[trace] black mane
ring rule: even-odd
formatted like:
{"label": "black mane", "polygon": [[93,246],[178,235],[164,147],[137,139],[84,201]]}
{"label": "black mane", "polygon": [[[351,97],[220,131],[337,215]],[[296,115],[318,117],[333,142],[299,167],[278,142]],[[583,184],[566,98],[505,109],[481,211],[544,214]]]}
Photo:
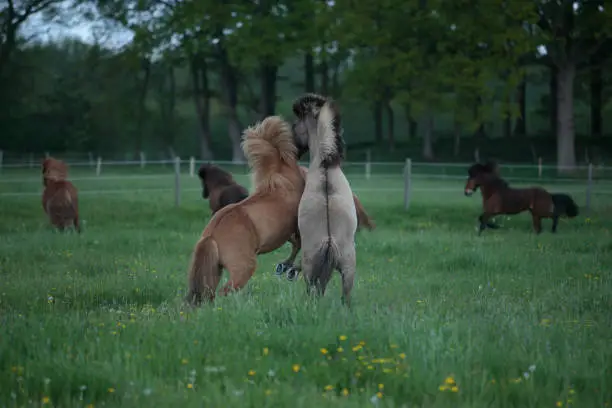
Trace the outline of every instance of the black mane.
{"label": "black mane", "polygon": [[308,93],[295,100],[292,108],[293,112],[298,119],[304,120],[308,114],[311,114],[314,118],[318,120],[320,111],[326,103],[333,114],[332,127],[334,134],[335,153],[321,157],[321,167],[326,168],[334,166],[338,166],[345,157],[345,142],[342,136],[343,130],[341,116],[338,105],[335,101],[328,97],[313,93]]}

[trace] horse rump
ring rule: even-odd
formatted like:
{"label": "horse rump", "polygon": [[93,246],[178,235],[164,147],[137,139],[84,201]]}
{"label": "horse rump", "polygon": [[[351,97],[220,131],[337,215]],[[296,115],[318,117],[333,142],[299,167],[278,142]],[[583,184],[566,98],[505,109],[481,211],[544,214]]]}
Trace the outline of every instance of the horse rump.
{"label": "horse rump", "polygon": [[81,233],[79,221],[77,189],[69,181],[65,180],[59,181],[47,180],[47,184],[43,193],[43,207],[53,225],[61,230],[73,226],[78,233]]}
{"label": "horse rump", "polygon": [[555,193],[551,195],[554,207],[554,211],[555,215],[560,216],[566,215],[569,218],[575,218],[579,213],[579,208],[575,202],[570,195],[562,193]]}

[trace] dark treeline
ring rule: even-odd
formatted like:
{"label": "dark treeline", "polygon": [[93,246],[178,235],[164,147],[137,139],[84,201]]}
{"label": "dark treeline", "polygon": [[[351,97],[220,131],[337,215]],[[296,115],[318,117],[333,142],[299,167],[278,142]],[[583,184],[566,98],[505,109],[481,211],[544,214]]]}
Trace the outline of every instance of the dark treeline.
{"label": "dark treeline", "polygon": [[29,40],[22,27],[33,18],[53,19],[65,0],[9,0],[0,10],[0,149],[14,153],[77,152],[134,158],[142,151],[204,158],[243,160],[239,139],[245,126],[270,114],[290,115],[290,101],[303,92],[315,91],[341,99],[349,148],[372,147],[378,160],[410,156],[426,160],[470,159],[485,146],[498,157],[531,162],[542,156],[570,169],[579,161],[602,159],[612,127],[608,120],[610,92],[612,9],[600,1],[399,0],[328,1],[312,0],[235,0],[220,3],[212,0],[81,0],[67,5],[94,7],[99,17],[134,32],[134,40],[119,50],[71,39],[42,43]]}

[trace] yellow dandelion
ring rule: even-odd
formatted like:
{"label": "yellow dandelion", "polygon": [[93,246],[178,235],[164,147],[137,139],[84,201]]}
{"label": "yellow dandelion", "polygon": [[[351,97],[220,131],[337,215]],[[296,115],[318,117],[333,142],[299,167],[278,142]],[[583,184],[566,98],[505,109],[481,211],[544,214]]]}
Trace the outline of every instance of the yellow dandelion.
{"label": "yellow dandelion", "polygon": [[300,371],[300,365],[298,364],[293,364],[292,367],[293,372],[297,373],[298,372]]}
{"label": "yellow dandelion", "polygon": [[575,394],[575,390],[574,389],[570,389],[569,392],[570,395],[574,395]]}
{"label": "yellow dandelion", "polygon": [[93,404],[89,404],[85,407],[88,408],[94,408],[94,405]]}
{"label": "yellow dandelion", "polygon": [[383,398],[383,394],[381,392],[377,392],[376,395],[378,399],[382,399]]}
{"label": "yellow dandelion", "polygon": [[496,380],[494,379],[492,379],[491,382],[492,384],[496,384]]}
{"label": "yellow dandelion", "polygon": [[186,359],[182,359],[181,362],[183,365],[187,364],[188,362],[188,360]]}
{"label": "yellow dandelion", "polygon": [[270,389],[266,389],[268,390],[265,390],[265,395],[268,396],[272,394],[272,391]]}
{"label": "yellow dandelion", "polygon": [[322,348],[321,347],[320,352],[324,355],[328,354],[328,350],[326,348]]}
{"label": "yellow dandelion", "polygon": [[42,398],[42,404],[48,404],[50,400],[50,398],[45,396],[45,397]]}
{"label": "yellow dandelion", "polygon": [[187,383],[187,388],[190,389],[194,388],[193,387],[193,384],[189,383],[188,385]]}
{"label": "yellow dandelion", "polygon": [[325,386],[324,390],[326,391],[330,391],[333,390],[334,387],[332,385],[329,385]]}
{"label": "yellow dandelion", "polygon": [[384,388],[384,384],[380,383],[382,384],[378,384],[378,389],[382,391]]}
{"label": "yellow dandelion", "polygon": [[115,389],[111,387],[109,388],[108,389],[108,393],[114,393],[115,391]]}
{"label": "yellow dandelion", "polygon": [[341,347],[338,347],[337,350],[337,352],[341,353],[342,352],[345,350]]}
{"label": "yellow dandelion", "polygon": [[372,370],[375,368],[371,365],[368,365],[367,368],[368,370]]}
{"label": "yellow dandelion", "polygon": [[340,335],[339,338],[340,341],[345,341],[347,340],[347,336],[345,335]]}
{"label": "yellow dandelion", "polygon": [[556,404],[557,407],[561,407],[563,406],[563,402],[561,401],[557,401]]}
{"label": "yellow dandelion", "polygon": [[458,393],[459,389],[457,386],[453,386],[452,388],[451,386],[451,391],[456,393],[457,391]]}
{"label": "yellow dandelion", "polygon": [[401,359],[405,359],[406,358],[406,354],[404,353],[400,353],[399,356]]}
{"label": "yellow dandelion", "polygon": [[395,344],[391,344],[390,347],[392,349],[398,348],[398,345]]}
{"label": "yellow dandelion", "polygon": [[256,371],[254,370],[249,370],[248,375],[250,376],[254,376],[256,373]]}
{"label": "yellow dandelion", "polygon": [[361,350],[362,346],[361,345],[357,345],[353,347],[352,346],[352,351],[356,352],[360,350]]}
{"label": "yellow dandelion", "polygon": [[451,385],[455,384],[455,381],[453,377],[452,376],[448,376],[445,380],[445,384]]}
{"label": "yellow dandelion", "polygon": [[349,390],[346,388],[345,387],[342,391],[342,395],[344,396],[348,396],[349,394]]}
{"label": "yellow dandelion", "polygon": [[383,371],[383,373],[391,373],[393,370],[389,368],[384,368]]}
{"label": "yellow dandelion", "polygon": [[269,354],[269,349],[266,347],[264,347],[263,350],[263,355],[266,356]]}

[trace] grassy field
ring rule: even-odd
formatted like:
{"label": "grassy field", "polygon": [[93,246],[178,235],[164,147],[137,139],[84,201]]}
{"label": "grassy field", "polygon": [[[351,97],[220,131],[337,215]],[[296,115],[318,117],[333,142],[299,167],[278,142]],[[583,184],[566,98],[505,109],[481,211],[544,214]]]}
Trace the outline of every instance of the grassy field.
{"label": "grassy field", "polygon": [[[410,211],[403,211],[401,170],[376,173],[367,181],[357,170],[350,177],[357,194],[378,225],[377,230],[357,233],[358,268],[351,312],[341,307],[339,277],[335,275],[325,297],[316,303],[306,299],[303,281],[291,282],[273,276],[274,265],[288,255],[289,246],[259,257],[257,272],[244,291],[193,311],[182,304],[190,253],[209,217],[208,204],[201,200],[197,179],[182,176],[182,205],[175,209],[170,170],[161,176],[150,171],[107,171],[97,180],[90,179],[91,169],[72,172],[80,194],[84,234],[55,234],[48,225],[40,204],[41,183],[38,169],[0,174],[0,407],[40,406],[271,407],[383,406],[394,407],[608,407],[612,402],[612,258],[610,189],[595,188],[592,213],[561,222],[557,235],[550,234],[550,221],[545,222],[545,233],[535,237],[528,214],[496,219],[504,228],[477,236],[475,229],[481,199],[463,197],[464,179],[442,180],[414,178]],[[556,183],[555,191],[571,191],[579,204],[584,205],[584,184]]]}

